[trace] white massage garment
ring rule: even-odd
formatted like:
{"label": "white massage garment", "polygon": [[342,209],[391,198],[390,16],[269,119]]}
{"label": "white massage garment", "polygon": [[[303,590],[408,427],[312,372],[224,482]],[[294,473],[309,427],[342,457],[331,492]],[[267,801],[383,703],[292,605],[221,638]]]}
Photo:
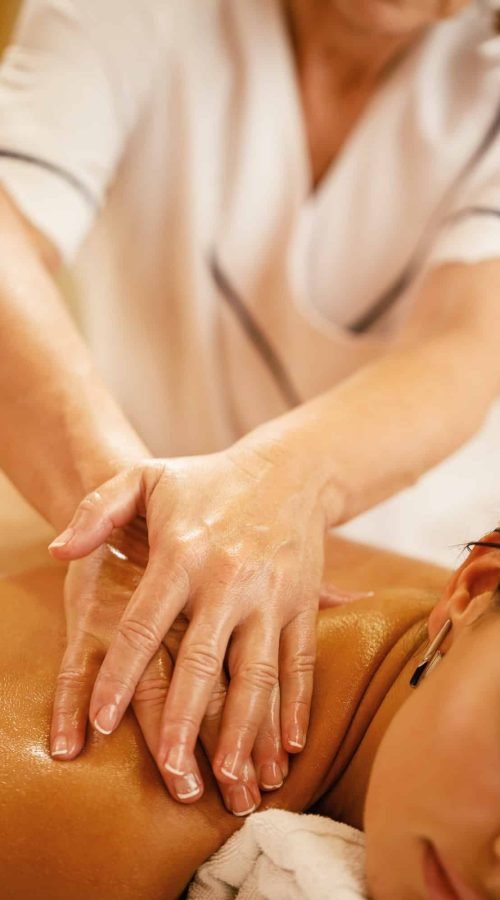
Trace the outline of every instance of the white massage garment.
{"label": "white massage garment", "polygon": [[315,900],[361,900],[367,896],[364,872],[364,837],[362,833],[348,826],[320,816],[294,813],[274,809],[251,815],[242,829],[231,837],[198,871],[188,893],[189,900]]}

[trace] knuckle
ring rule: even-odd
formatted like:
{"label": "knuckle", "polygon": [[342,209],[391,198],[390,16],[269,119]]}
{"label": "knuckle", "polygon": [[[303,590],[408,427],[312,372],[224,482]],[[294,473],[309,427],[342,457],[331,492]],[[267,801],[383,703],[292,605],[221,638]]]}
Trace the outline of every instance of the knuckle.
{"label": "knuckle", "polygon": [[230,576],[242,570],[246,562],[247,557],[247,553],[243,543],[236,543],[230,542],[221,546],[215,547],[212,552],[214,564],[221,572],[226,573]]}
{"label": "knuckle", "polygon": [[278,669],[276,665],[270,662],[262,661],[254,661],[242,666],[236,674],[238,680],[246,682],[250,687],[261,689],[271,692],[278,682]]}
{"label": "knuckle", "polygon": [[215,650],[208,645],[194,644],[187,648],[180,664],[182,669],[188,673],[206,679],[211,679],[216,677],[219,673],[221,669],[221,663]]}
{"label": "knuckle", "polygon": [[236,581],[240,585],[245,583],[255,576],[259,569],[258,561],[254,546],[246,537],[227,535],[221,540],[210,543],[209,565],[214,579],[220,586],[230,586]]}
{"label": "knuckle", "polygon": [[291,566],[276,565],[269,574],[269,586],[272,593],[280,598],[284,597],[288,598],[295,595],[297,579]]}
{"label": "knuckle", "polygon": [[137,686],[134,697],[135,701],[143,704],[152,705],[163,705],[167,691],[167,684],[163,678],[157,676],[149,678],[143,678]]}
{"label": "knuckle", "polygon": [[157,650],[161,642],[161,638],[151,626],[145,623],[135,619],[124,619],[118,627],[118,634],[132,650],[142,653],[146,652],[151,654]]}
{"label": "knuckle", "polygon": [[173,525],[169,533],[169,543],[171,547],[178,550],[179,559],[190,555],[193,549],[197,546],[198,542],[202,542],[205,536],[201,526],[185,527],[181,522],[172,523]]}
{"label": "knuckle", "polygon": [[83,668],[65,668],[60,671],[56,677],[56,695],[60,698],[75,692],[79,692],[87,686],[89,680],[87,671]]}
{"label": "knuckle", "polygon": [[289,677],[304,676],[310,676],[313,674],[315,666],[315,654],[303,652],[298,652],[291,657],[283,666],[283,674]]}
{"label": "knuckle", "polygon": [[101,494],[97,489],[86,496],[81,502],[79,506],[80,511],[88,511],[92,512],[98,510],[102,507],[103,503],[103,499]]}
{"label": "knuckle", "polygon": [[94,696],[103,698],[102,702],[111,702],[104,699],[109,696],[112,697],[118,695],[123,697],[128,696],[132,696],[136,688],[136,680],[130,672],[108,671],[103,667],[96,681],[94,692]]}

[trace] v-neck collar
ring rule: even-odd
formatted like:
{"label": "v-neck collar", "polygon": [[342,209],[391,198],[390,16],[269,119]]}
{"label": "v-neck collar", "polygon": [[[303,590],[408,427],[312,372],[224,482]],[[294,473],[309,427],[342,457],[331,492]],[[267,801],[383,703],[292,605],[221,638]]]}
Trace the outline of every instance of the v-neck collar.
{"label": "v-neck collar", "polygon": [[274,0],[275,14],[278,21],[278,29],[281,35],[283,57],[285,61],[285,78],[288,83],[290,103],[294,108],[294,117],[296,124],[296,137],[301,157],[304,182],[304,195],[303,202],[306,207],[313,207],[321,203],[322,197],[329,192],[329,188],[343,167],[343,163],[350,155],[352,149],[358,141],[372,116],[377,114],[378,108],[384,105],[384,98],[399,78],[406,65],[410,64],[413,57],[420,52],[429,35],[438,24],[430,26],[417,42],[399,56],[385,76],[381,80],[340,146],[338,151],[317,183],[315,185],[312,167],[312,163],[300,86],[292,41],[282,0]]}

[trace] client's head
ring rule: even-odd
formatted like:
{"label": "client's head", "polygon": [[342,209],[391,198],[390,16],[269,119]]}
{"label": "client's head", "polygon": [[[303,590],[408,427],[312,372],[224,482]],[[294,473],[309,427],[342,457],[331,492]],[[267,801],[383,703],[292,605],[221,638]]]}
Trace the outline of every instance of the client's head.
{"label": "client's head", "polygon": [[483,542],[498,544],[498,549],[479,543],[451,580],[429,620],[429,636],[432,641],[448,619],[453,623],[441,647],[442,660],[422,679],[394,717],[380,745],[371,774],[365,810],[368,879],[374,900],[473,900],[500,896],[500,533],[491,532]]}

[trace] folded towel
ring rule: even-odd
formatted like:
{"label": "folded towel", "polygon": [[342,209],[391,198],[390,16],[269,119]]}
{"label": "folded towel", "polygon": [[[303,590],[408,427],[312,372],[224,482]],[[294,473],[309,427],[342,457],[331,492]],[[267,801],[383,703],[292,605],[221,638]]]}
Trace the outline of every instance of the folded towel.
{"label": "folded towel", "polygon": [[294,813],[273,809],[251,815],[241,830],[233,835],[198,871],[188,891],[188,900],[307,900],[362,900],[367,897],[364,870],[364,837],[362,833],[348,826],[320,816]]}

